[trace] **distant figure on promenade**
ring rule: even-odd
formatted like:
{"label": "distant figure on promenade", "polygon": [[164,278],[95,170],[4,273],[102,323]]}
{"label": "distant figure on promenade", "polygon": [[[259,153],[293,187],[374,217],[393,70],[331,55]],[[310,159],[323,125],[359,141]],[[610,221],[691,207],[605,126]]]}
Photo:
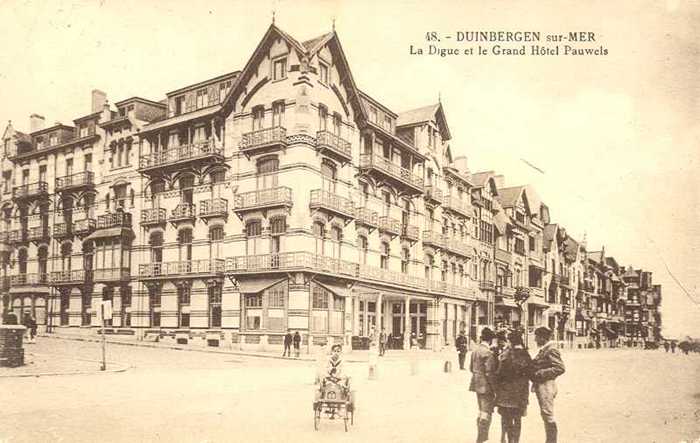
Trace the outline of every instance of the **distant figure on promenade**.
{"label": "distant figure on promenade", "polygon": [[555,379],[565,372],[565,367],[559,351],[556,347],[556,343],[551,340],[552,333],[551,329],[544,327],[540,327],[535,330],[535,341],[540,348],[538,353],[533,360],[532,365],[531,379],[533,383],[532,390],[536,394],[545,428],[546,438],[546,443],[556,443],[558,430],[554,415],[554,400],[557,394],[557,388]]}
{"label": "distant figure on promenade", "polygon": [[666,353],[668,353],[669,349],[670,346],[668,341],[664,341],[664,344],[663,345]]}
{"label": "distant figure on promenade", "polygon": [[466,336],[465,330],[466,329],[462,328],[459,333],[455,341],[456,347],[458,354],[458,358],[459,366],[460,370],[465,370],[464,364],[466,356],[468,349],[468,340]]}
{"label": "distant figure on promenade", "polygon": [[25,312],[22,321],[22,325],[26,327],[27,343],[34,343],[34,338],[36,334],[36,322],[33,318],[29,312]]}
{"label": "distant figure on promenade", "polygon": [[293,338],[293,344],[295,356],[295,358],[299,358],[300,353],[300,349],[301,337],[299,333],[299,331],[295,331]]}
{"label": "distant figure on promenade", "polygon": [[381,332],[379,336],[379,356],[383,356],[385,354],[388,337],[385,328],[382,328]]}
{"label": "distant figure on promenade", "polygon": [[510,345],[505,348],[498,358],[498,365],[496,373],[496,384],[495,388],[496,402],[501,419],[502,436],[501,441],[512,443],[519,443],[521,431],[521,418],[525,416],[528,403],[529,391],[529,377],[532,364],[532,360],[523,343],[522,333],[518,331],[510,331],[507,336]]}
{"label": "distant figure on promenade", "polygon": [[675,353],[676,344],[675,341],[671,341],[670,345],[672,353]]}
{"label": "distant figure on promenade", "polygon": [[478,431],[476,443],[482,443],[488,441],[488,436],[495,400],[494,383],[494,379],[496,367],[496,362],[494,354],[490,347],[491,342],[495,335],[490,328],[486,327],[481,332],[481,342],[474,350],[471,355],[470,364],[470,371],[472,374],[469,390],[476,393],[479,412],[477,419],[477,427]]}
{"label": "distant figure on promenade", "polygon": [[283,357],[286,356],[291,357],[291,348],[293,340],[293,337],[290,330],[288,330],[284,338],[284,346]]}

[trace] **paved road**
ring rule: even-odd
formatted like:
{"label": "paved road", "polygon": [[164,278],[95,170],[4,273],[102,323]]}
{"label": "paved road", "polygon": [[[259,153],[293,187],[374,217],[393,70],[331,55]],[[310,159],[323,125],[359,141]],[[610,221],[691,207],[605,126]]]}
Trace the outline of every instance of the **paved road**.
{"label": "paved road", "polygon": [[[322,421],[320,431],[314,432],[312,409],[314,365],[308,362],[262,359],[220,354],[118,346],[110,346],[109,359],[134,366],[124,373],[32,378],[0,379],[0,442],[53,441],[77,442],[88,441],[148,442],[283,441],[326,442],[330,441],[443,442],[473,441],[475,437],[475,401],[466,388],[469,375],[462,371],[443,374],[441,360],[421,360],[417,375],[410,375],[409,362],[395,358],[382,362],[377,380],[367,380],[367,364],[349,364],[357,394],[358,408],[355,425],[346,434],[340,421]],[[678,442],[700,437],[700,356],[665,355],[662,351],[604,351],[566,353],[567,373],[561,378],[556,407],[562,442]],[[81,358],[98,358],[99,344],[45,339],[34,347],[34,352]],[[523,426],[523,442],[545,441],[535,401],[534,396]],[[497,441],[499,424],[496,414],[490,440]]]}

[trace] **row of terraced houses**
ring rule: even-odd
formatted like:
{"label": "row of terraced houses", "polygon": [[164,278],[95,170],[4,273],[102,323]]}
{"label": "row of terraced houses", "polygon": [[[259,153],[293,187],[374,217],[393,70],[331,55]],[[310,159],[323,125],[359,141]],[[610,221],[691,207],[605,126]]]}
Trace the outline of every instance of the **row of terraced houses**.
{"label": "row of terraced houses", "polygon": [[0,232],[3,312],[31,313],[46,331],[94,334],[99,331],[96,307],[104,300],[112,301],[113,317],[107,321],[107,333],[243,349],[266,349],[281,345],[286,330],[300,331],[305,345],[335,342],[363,348],[373,328],[386,328],[393,348],[407,347],[412,337],[427,350],[449,345],[463,326],[473,340],[482,326],[523,326],[529,333],[542,324],[554,329],[560,342],[572,345],[660,340],[660,286],[652,284],[651,273],[623,265],[603,250],[591,251],[554,220],[548,207],[529,186],[505,186],[504,177],[494,172],[471,172],[464,156],[453,156],[447,117],[441,103],[397,113],[358,88],[335,31],[301,43],[272,24],[243,69],[169,92],[164,99],[127,98],[110,105],[104,92],[93,90],[91,111],[68,124],[47,125],[41,115],[31,115],[28,131],[20,132],[11,121],[3,134]]}

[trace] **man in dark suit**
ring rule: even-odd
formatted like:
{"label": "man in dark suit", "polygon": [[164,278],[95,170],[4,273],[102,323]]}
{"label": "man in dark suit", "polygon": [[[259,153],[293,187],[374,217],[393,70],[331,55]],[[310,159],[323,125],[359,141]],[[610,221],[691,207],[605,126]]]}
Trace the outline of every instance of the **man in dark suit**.
{"label": "man in dark suit", "polygon": [[556,443],[558,431],[553,412],[554,404],[554,400],[557,394],[556,378],[565,372],[565,367],[559,351],[556,346],[555,342],[551,340],[552,333],[551,329],[544,327],[540,327],[535,330],[535,340],[539,348],[538,353],[533,360],[532,367],[531,379],[533,383],[532,390],[536,395],[540,408],[546,435],[546,443]]}
{"label": "man in dark suit", "polygon": [[284,338],[284,346],[283,357],[286,356],[291,357],[291,348],[293,340],[293,337],[290,330],[288,330]]}
{"label": "man in dark suit", "polygon": [[456,338],[455,343],[458,354],[458,358],[460,370],[464,370],[465,359],[467,352],[468,348],[468,344],[467,339],[464,328],[462,328],[459,333],[459,334]]}
{"label": "man in dark suit", "polygon": [[479,411],[477,422],[478,433],[476,442],[480,443],[488,441],[488,435],[495,401],[494,380],[496,368],[496,362],[494,354],[490,347],[490,344],[494,337],[494,332],[486,326],[481,332],[480,338],[481,342],[474,350],[471,355],[470,364],[470,370],[472,374],[469,390],[476,393]]}

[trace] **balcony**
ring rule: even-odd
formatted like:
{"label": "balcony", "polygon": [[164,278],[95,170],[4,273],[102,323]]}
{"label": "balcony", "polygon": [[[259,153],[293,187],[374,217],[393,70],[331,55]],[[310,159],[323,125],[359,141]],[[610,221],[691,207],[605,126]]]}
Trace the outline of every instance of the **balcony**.
{"label": "balcony", "polygon": [[50,285],[56,286],[89,283],[92,279],[92,271],[86,270],[80,269],[82,270],[62,271],[55,271],[50,274]]}
{"label": "balcony", "polygon": [[74,191],[76,190],[92,188],[94,187],[94,172],[89,171],[82,172],[62,177],[56,178],[55,187],[56,192]]}
{"label": "balcony", "polygon": [[400,235],[401,231],[401,224],[398,220],[388,216],[381,216],[378,220],[378,227],[379,231],[384,232],[392,236]]}
{"label": "balcony", "polygon": [[430,184],[425,186],[425,200],[428,202],[439,205],[443,205],[443,194],[441,190],[434,185]]}
{"label": "balcony", "polygon": [[42,181],[19,186],[13,188],[13,199],[18,200],[23,199],[42,198],[48,196],[48,186],[47,182]]}
{"label": "balcony", "polygon": [[420,238],[420,230],[418,226],[408,225],[402,225],[401,230],[401,237],[408,240],[412,242],[417,242]]}
{"label": "balcony", "polygon": [[48,228],[45,226],[38,226],[29,228],[27,235],[27,241],[46,241],[49,237],[48,232]]}
{"label": "balcony", "polygon": [[364,207],[356,209],[356,224],[366,226],[373,229],[378,227],[378,216],[377,212]]}
{"label": "balcony", "polygon": [[30,286],[43,285],[47,285],[48,281],[48,275],[45,273],[33,273],[29,274],[24,274],[12,275],[10,278],[10,285],[13,287]]}
{"label": "balcony", "polygon": [[560,279],[560,284],[565,287],[570,288],[570,281],[571,283],[570,276],[568,275],[562,275]]}
{"label": "balcony", "polygon": [[458,196],[449,194],[445,196],[443,204],[443,208],[451,211],[468,218],[472,216],[470,204],[458,198]]}
{"label": "balcony", "polygon": [[166,222],[167,218],[167,213],[166,209],[162,208],[148,208],[141,211],[141,219],[140,224],[143,226],[149,226],[162,224]]}
{"label": "balcony", "polygon": [[349,162],[352,160],[351,143],[328,131],[319,131],[317,133],[316,146],[319,151],[324,151],[333,155],[345,162]]}
{"label": "balcony", "polygon": [[94,282],[100,282],[119,281],[128,280],[130,277],[130,272],[129,268],[123,267],[119,267],[115,268],[111,268],[95,269],[93,272]]}
{"label": "balcony", "polygon": [[132,228],[132,217],[130,213],[124,212],[115,212],[115,213],[103,215],[98,216],[96,227],[97,230],[113,228]]}
{"label": "balcony", "polygon": [[493,281],[486,280],[482,280],[480,281],[479,282],[479,289],[485,291],[494,291],[495,289],[495,285]]}
{"label": "balcony", "polygon": [[53,227],[53,237],[60,239],[67,238],[71,236],[71,223],[56,223]]}
{"label": "balcony", "polygon": [[9,243],[14,244],[25,242],[27,241],[27,231],[26,227],[21,229],[17,229],[7,232],[8,236],[7,238]]}
{"label": "balcony", "polygon": [[431,280],[427,280],[426,283],[427,289],[432,292],[443,292],[443,293],[447,291],[447,284],[445,281]]}
{"label": "balcony", "polygon": [[400,185],[413,194],[419,194],[424,192],[424,183],[423,178],[383,157],[375,154],[360,154],[360,169],[370,173],[376,173],[384,177],[392,179],[396,184]]}
{"label": "balcony", "polygon": [[358,264],[357,269],[358,273],[356,277],[360,280],[371,280],[386,284],[391,284],[416,288],[427,289],[427,283],[423,278],[417,277],[409,274],[376,267],[363,264]]}
{"label": "balcony", "polygon": [[445,247],[449,252],[465,257],[471,257],[471,252],[469,246],[462,240],[451,236],[445,236]]}
{"label": "balcony", "polygon": [[423,244],[427,246],[431,246],[437,249],[441,249],[445,248],[445,239],[443,234],[434,232],[433,231],[425,230],[423,233]]}
{"label": "balcony", "polygon": [[224,159],[223,148],[215,146],[213,139],[209,139],[201,142],[183,145],[150,154],[142,155],[139,160],[139,168],[140,172],[145,173],[180,168],[186,164],[192,162],[222,162]]}
{"label": "balcony", "polygon": [[139,275],[140,279],[153,279],[171,277],[185,277],[212,276],[223,275],[225,268],[225,259],[202,259],[204,260],[183,261],[156,263],[141,264],[139,267]]}
{"label": "balcony", "polygon": [[244,212],[256,210],[267,209],[281,206],[289,208],[293,205],[292,196],[292,190],[288,187],[275,187],[277,188],[263,189],[234,195],[234,206],[233,211],[237,213],[240,217]]}
{"label": "balcony", "polygon": [[95,219],[89,218],[73,222],[73,234],[80,236],[88,235],[93,232],[96,228],[96,223]]}
{"label": "balcony", "polygon": [[195,204],[191,203],[179,203],[171,212],[171,214],[168,220],[171,222],[194,220],[196,216],[196,208]]}
{"label": "balcony", "polygon": [[495,249],[495,259],[504,263],[506,263],[510,264],[512,261],[512,256],[510,252],[506,251],[503,250],[497,247]]}
{"label": "balcony", "polygon": [[311,190],[309,207],[313,210],[316,209],[321,209],[332,213],[339,216],[345,220],[349,220],[355,218],[355,209],[352,201],[344,197],[339,196],[332,192],[320,189]]}
{"label": "balcony", "polygon": [[287,148],[287,141],[286,128],[277,126],[272,128],[261,129],[243,134],[242,138],[239,145],[239,150],[243,152],[245,155],[249,155],[254,152],[259,151],[282,149]]}
{"label": "balcony", "polygon": [[199,205],[199,217],[203,219],[208,219],[214,217],[228,217],[228,200],[221,198],[213,198],[215,199],[205,200],[201,201]]}

